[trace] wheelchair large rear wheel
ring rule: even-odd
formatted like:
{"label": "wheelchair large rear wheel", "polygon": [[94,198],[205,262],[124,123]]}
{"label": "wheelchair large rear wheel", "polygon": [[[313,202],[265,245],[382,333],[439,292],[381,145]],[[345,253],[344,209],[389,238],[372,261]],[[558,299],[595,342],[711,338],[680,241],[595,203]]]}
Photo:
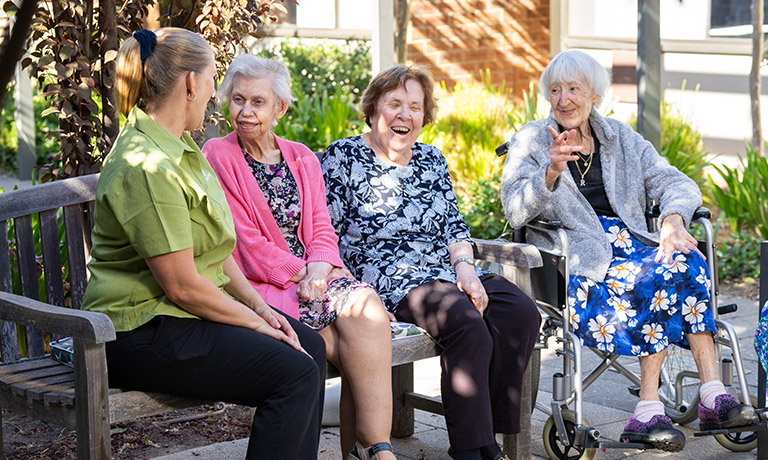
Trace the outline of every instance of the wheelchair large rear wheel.
{"label": "wheelchair large rear wheel", "polygon": [[[714,435],[715,439],[720,445],[733,452],[749,452],[757,447],[757,432],[741,432],[739,433],[731,433],[720,435]],[[751,405],[756,408],[758,407],[757,396],[751,395]],[[743,398],[739,397],[740,402]]]}
{"label": "wheelchair large rear wheel", "polygon": [[[567,409],[562,411],[563,418],[568,438],[571,445],[567,446],[562,445],[557,434],[557,428],[554,420],[554,416],[550,416],[545,424],[543,432],[543,443],[548,456],[552,460],[590,460],[594,458],[596,452],[596,448],[577,448],[572,445],[575,439],[576,428],[575,415],[573,411]],[[592,427],[586,418],[583,418],[583,426],[588,427]]]}
{"label": "wheelchair large rear wheel", "polygon": [[665,402],[665,413],[670,419],[679,424],[686,424],[698,419],[699,389],[700,382],[697,376],[691,376],[685,375],[681,377],[681,389],[679,393],[675,386],[675,382],[679,374],[685,371],[694,373],[697,369],[691,352],[675,345],[670,345],[667,350],[667,355],[663,365],[659,392]]}

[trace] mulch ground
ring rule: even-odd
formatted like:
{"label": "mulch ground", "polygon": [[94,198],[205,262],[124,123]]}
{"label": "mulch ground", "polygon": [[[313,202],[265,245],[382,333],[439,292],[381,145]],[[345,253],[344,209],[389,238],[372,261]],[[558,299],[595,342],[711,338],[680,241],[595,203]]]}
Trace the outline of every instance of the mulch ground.
{"label": "mulch ground", "polygon": [[[126,423],[113,424],[111,434],[113,458],[117,460],[130,460],[147,459],[209,444],[245,438],[249,435],[252,416],[250,409],[240,406],[219,404],[171,412]],[[76,437],[74,431],[64,429],[35,420],[12,412],[3,411],[3,430],[6,458],[22,460],[76,460]]]}

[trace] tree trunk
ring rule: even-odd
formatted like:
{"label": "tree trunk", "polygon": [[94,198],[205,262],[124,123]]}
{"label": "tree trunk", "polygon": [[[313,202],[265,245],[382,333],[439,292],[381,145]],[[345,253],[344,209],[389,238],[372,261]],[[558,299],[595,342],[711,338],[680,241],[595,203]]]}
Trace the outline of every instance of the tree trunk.
{"label": "tree trunk", "polygon": [[37,0],[25,0],[16,14],[10,33],[6,35],[5,39],[0,45],[0,60],[3,64],[0,68],[0,109],[3,104],[8,85],[14,74],[16,67],[16,63],[21,57],[25,50],[25,44],[37,4]]}
{"label": "tree trunk", "polygon": [[762,29],[764,14],[763,0],[752,0],[752,4],[751,8],[753,29],[752,38],[752,64],[750,72],[750,89],[752,124],[752,144],[762,157],[765,155],[760,107],[761,81],[760,71],[763,54],[764,44]]}
{"label": "tree trunk", "polygon": [[99,148],[104,157],[110,151],[119,131],[119,120],[115,104],[115,96],[112,90],[115,80],[115,59],[106,62],[107,52],[112,50],[117,51],[118,46],[116,23],[116,5],[115,0],[99,0],[99,57],[101,61],[99,92],[102,98],[102,132]]}

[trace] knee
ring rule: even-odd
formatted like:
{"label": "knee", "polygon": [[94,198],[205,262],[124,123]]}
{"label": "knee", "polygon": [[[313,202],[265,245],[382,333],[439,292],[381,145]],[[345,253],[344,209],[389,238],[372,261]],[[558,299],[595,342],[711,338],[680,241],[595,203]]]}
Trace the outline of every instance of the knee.
{"label": "knee", "polygon": [[321,335],[313,331],[306,331],[308,332],[300,335],[300,342],[302,347],[313,359],[317,364],[319,366],[324,364],[327,358],[326,353],[326,345]]}
{"label": "knee", "polygon": [[368,288],[363,288],[355,291],[351,294],[347,302],[346,308],[346,312],[342,312],[341,316],[345,316],[352,317],[364,320],[369,325],[376,329],[388,329],[389,323],[389,319],[386,308],[375,290]]}

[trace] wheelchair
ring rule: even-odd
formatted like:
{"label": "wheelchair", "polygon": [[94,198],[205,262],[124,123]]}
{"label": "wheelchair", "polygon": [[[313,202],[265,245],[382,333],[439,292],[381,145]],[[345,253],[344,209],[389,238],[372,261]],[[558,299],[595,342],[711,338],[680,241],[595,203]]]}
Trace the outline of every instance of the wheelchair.
{"label": "wheelchair", "polygon": [[[540,250],[544,265],[531,271],[535,301],[545,317],[537,349],[547,348],[552,337],[558,345],[554,353],[562,358],[562,371],[552,375],[552,399],[549,406],[537,402],[535,407],[549,416],[543,431],[544,447],[550,459],[557,460],[593,459],[597,448],[647,449],[651,447],[642,443],[611,442],[602,439],[599,431],[590,425],[583,412],[583,393],[601,374],[610,369],[627,378],[630,383],[629,392],[639,398],[640,375],[623,364],[620,360],[637,359],[590,348],[586,348],[597,355],[599,363],[587,373],[583,368],[583,345],[570,326],[571,310],[567,297],[569,243],[567,234],[558,222],[537,220],[514,232],[514,241],[525,242],[525,232],[544,232],[559,238],[561,250],[552,251]],[[727,389],[733,388],[737,397],[757,407],[757,400],[750,395],[736,332],[730,324],[720,319],[721,315],[736,311],[737,304],[718,306],[718,288],[715,244],[709,209],[699,208],[691,221],[703,230],[704,241],[699,241],[699,249],[707,258],[710,274],[711,309],[714,315],[717,331],[714,341],[721,379]],[[678,424],[685,424],[698,419],[699,387],[698,375],[691,351],[670,344],[661,375],[659,385],[659,395],[668,417]],[[751,426],[705,432],[695,432],[694,436],[714,435],[718,443],[733,452],[746,452],[757,447],[757,432],[766,428],[767,413],[758,409],[760,423]],[[649,228],[656,228],[657,210],[648,214]]]}

